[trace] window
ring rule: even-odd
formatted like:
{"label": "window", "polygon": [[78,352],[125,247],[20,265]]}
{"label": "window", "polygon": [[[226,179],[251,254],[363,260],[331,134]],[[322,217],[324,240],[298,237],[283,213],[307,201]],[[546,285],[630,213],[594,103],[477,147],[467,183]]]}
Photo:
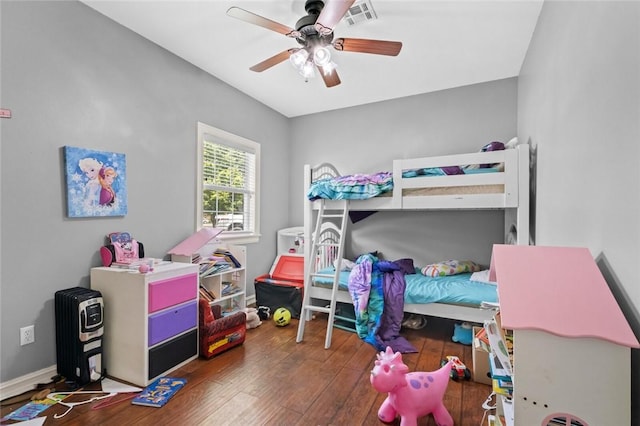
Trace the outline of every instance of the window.
{"label": "window", "polygon": [[217,227],[226,230],[220,237],[224,239],[234,238],[247,242],[255,241],[259,235],[259,183],[260,144],[198,122],[198,162],[197,227]]}

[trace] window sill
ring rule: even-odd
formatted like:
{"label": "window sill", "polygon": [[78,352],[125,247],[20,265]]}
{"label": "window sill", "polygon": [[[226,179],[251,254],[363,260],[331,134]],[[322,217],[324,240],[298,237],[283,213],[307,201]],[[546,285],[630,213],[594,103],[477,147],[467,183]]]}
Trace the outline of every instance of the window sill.
{"label": "window sill", "polygon": [[259,242],[260,236],[259,234],[229,235],[225,235],[222,233],[216,238],[219,240],[226,243],[233,244],[250,244]]}

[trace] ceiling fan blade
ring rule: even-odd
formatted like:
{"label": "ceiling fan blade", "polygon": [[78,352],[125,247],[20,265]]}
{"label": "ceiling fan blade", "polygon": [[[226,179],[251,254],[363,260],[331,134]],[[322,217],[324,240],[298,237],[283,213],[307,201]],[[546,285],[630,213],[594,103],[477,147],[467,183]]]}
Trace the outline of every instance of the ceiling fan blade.
{"label": "ceiling fan blade", "polygon": [[233,6],[227,10],[227,15],[252,24],[266,28],[292,38],[300,37],[301,36],[300,32],[280,23],[258,15],[238,7]]}
{"label": "ceiling fan blade", "polygon": [[402,48],[402,43],[394,41],[375,40],[369,39],[347,38],[337,38],[333,44],[334,48],[339,51],[345,51],[366,53],[393,56],[397,56]]}
{"label": "ceiling fan blade", "polygon": [[315,28],[321,35],[327,35],[332,33],[334,28],[343,17],[347,11],[353,4],[356,0],[327,0],[316,21]]}
{"label": "ceiling fan blade", "polygon": [[323,66],[318,66],[318,70],[327,88],[333,87],[338,85],[342,82],[339,77],[335,68],[326,70]]}
{"label": "ceiling fan blade", "polygon": [[274,66],[288,59],[290,55],[299,49],[292,48],[281,52],[253,66],[249,69],[255,72],[261,72]]}

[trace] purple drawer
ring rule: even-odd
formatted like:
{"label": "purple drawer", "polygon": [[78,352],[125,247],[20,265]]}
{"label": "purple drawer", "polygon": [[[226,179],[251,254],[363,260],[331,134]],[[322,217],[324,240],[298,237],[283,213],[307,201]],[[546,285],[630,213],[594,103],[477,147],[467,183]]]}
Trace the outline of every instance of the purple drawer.
{"label": "purple drawer", "polygon": [[150,313],[193,299],[197,299],[198,287],[198,279],[197,274],[186,275],[153,282],[149,283],[149,291],[148,312]]}
{"label": "purple drawer", "polygon": [[148,321],[148,345],[151,346],[187,330],[195,327],[197,323],[197,302],[193,301],[188,303],[160,313],[150,315]]}

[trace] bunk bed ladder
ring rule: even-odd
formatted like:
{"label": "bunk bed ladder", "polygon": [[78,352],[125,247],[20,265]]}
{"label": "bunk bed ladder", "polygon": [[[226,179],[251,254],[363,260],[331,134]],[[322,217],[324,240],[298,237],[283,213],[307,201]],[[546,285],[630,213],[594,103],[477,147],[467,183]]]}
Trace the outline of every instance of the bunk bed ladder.
{"label": "bunk bed ladder", "polygon": [[[348,214],[348,200],[343,200],[341,212],[337,209],[328,212],[325,208],[325,201],[321,200],[314,229],[310,251],[306,264],[305,281],[305,287],[302,310],[299,323],[296,342],[302,342],[304,335],[305,321],[310,320],[313,312],[328,313],[328,318],[325,339],[325,349],[330,348],[337,302],[336,303],[342,259],[344,255],[345,234]],[[330,301],[328,306],[318,306],[312,304],[308,288],[312,285],[314,278],[331,278],[333,282]],[[323,224],[338,221],[339,242],[325,242],[322,238]],[[335,261],[335,272],[331,274],[322,274],[317,272],[318,265],[326,266],[322,260]]]}

